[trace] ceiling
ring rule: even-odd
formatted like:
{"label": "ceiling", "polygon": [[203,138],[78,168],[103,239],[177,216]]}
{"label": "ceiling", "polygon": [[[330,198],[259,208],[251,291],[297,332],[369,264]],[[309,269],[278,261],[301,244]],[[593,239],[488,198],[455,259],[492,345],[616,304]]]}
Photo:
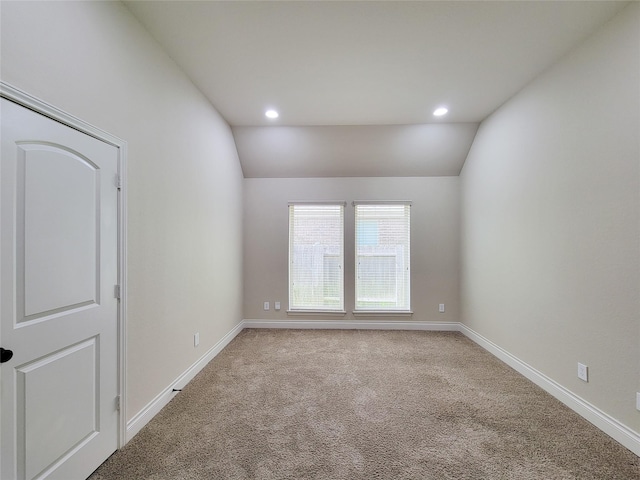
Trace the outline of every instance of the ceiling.
{"label": "ceiling", "polygon": [[[232,126],[244,173],[246,177],[337,176],[387,176],[388,165],[398,163],[393,176],[458,174],[473,139],[469,134],[489,114],[617,13],[629,2],[595,1],[344,1],[132,1],[125,4]],[[397,156],[409,152],[396,144],[420,130],[427,142],[459,142],[454,145],[419,145],[406,162]],[[434,108],[446,104],[450,113],[440,119],[432,115]],[[281,116],[274,121],[263,116],[267,108],[276,108]],[[368,155],[361,142],[371,142],[379,155]],[[443,158],[450,149],[450,168],[443,168]],[[337,134],[341,139],[340,148],[331,148]],[[292,132],[305,133],[288,144]],[[442,135],[442,124],[450,125],[447,135]]]}

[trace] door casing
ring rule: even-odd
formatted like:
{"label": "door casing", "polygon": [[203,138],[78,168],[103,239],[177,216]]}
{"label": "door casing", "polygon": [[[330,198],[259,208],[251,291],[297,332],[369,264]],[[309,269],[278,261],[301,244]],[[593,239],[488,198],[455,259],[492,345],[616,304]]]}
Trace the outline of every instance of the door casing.
{"label": "door casing", "polygon": [[118,174],[120,181],[118,192],[118,237],[117,241],[118,251],[118,284],[120,288],[120,297],[118,305],[117,333],[118,389],[119,402],[118,423],[118,448],[122,448],[126,442],[126,332],[127,281],[126,258],[126,214],[127,210],[126,189],[126,168],[127,142],[96,127],[64,111],[5,82],[0,81],[0,96],[52,119],[113,146],[118,149]]}

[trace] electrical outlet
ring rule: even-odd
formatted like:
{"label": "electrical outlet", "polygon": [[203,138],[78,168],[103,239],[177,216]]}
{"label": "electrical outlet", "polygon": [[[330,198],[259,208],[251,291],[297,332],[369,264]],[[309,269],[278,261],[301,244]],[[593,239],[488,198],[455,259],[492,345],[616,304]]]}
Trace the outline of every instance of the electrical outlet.
{"label": "electrical outlet", "polygon": [[265,301],[263,305],[264,310],[266,311],[270,310],[270,303],[267,301]]}
{"label": "electrical outlet", "polygon": [[281,303],[279,301],[275,301],[277,302],[274,302],[274,309],[276,310],[280,310],[281,306]]}
{"label": "electrical outlet", "polygon": [[444,313],[445,311],[445,304],[439,304],[439,313]]}
{"label": "electrical outlet", "polygon": [[636,409],[640,411],[640,392],[637,392],[636,395]]}
{"label": "electrical outlet", "polygon": [[585,364],[578,363],[578,378],[586,382],[588,382],[588,366],[584,365]]}
{"label": "electrical outlet", "polygon": [[199,344],[199,332],[198,332],[194,334],[194,347],[197,347]]}

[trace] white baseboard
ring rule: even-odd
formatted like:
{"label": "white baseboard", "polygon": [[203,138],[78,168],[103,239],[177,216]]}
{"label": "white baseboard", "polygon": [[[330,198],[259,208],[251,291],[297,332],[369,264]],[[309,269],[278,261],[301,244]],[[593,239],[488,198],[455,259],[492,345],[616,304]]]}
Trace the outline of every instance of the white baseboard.
{"label": "white baseboard", "polygon": [[463,324],[458,324],[460,332],[511,367],[560,401],[635,454],[640,456],[640,433],[634,431],[553,380]]}
{"label": "white baseboard", "polygon": [[386,320],[340,320],[283,320],[245,319],[243,322],[244,328],[305,329],[362,329],[391,330],[413,330],[436,331],[459,331],[459,323],[455,322],[390,321]]}
{"label": "white baseboard", "polygon": [[126,434],[126,443],[130,440],[170,401],[176,393],[173,389],[181,389],[187,384],[227,345],[244,329],[243,321],[236,325],[236,326],[211,348],[198,360],[179,376],[167,387],[162,391],[127,423]]}

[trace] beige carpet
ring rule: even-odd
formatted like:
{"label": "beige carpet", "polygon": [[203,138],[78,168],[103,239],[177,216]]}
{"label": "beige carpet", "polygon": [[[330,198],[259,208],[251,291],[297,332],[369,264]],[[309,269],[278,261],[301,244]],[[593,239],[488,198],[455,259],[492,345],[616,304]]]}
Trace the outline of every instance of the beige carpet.
{"label": "beige carpet", "polygon": [[459,333],[378,331],[249,330],[243,331],[123,449],[112,455],[90,479],[550,479],[640,479],[639,458]]}

